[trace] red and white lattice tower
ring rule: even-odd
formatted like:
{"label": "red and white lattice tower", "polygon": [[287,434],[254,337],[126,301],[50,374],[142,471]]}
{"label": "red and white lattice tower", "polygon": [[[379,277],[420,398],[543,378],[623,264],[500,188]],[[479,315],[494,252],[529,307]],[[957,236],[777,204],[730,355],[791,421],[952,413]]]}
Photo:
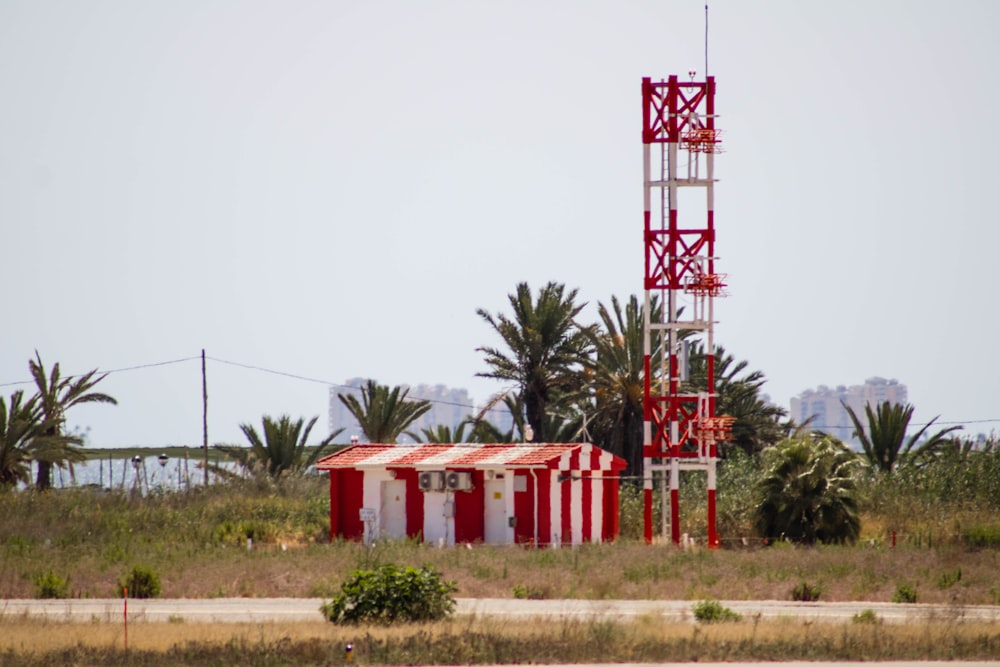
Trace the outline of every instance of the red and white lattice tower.
{"label": "red and white lattice tower", "polygon": [[[716,272],[714,212],[714,155],[721,152],[716,122],[714,76],[698,83],[691,72],[691,82],[679,81],[677,75],[657,84],[645,77],[642,82],[643,118],[645,289],[644,324],[645,381],[644,396],[644,525],[647,544],[653,541],[653,481],[659,481],[662,503],[662,535],[667,535],[667,486],[669,482],[669,521],[672,542],[680,543],[679,479],[681,470],[707,471],[708,546],[717,548],[719,540],[716,530],[716,477],[717,443],[729,437],[732,419],[715,415],[713,299],[724,294],[725,276]],[[687,377],[688,351],[693,340],[702,342],[697,348],[705,354],[706,382],[693,388]]]}

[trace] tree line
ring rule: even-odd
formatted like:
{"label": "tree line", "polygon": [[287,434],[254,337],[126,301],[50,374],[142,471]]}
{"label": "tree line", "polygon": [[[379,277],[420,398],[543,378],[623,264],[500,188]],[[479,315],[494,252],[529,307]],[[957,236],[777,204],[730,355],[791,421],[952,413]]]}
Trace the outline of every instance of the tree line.
{"label": "tree line", "polygon": [[[457,425],[436,425],[414,433],[409,427],[432,407],[430,401],[409,399],[406,387],[390,387],[369,379],[357,394],[338,394],[369,442],[394,443],[404,434],[419,442],[592,442],[627,460],[629,477],[643,474],[642,445],[644,384],[643,309],[637,296],[597,304],[598,323],[580,322],[583,304],[576,290],[551,281],[536,292],[521,282],[508,297],[508,312],[475,311],[498,338],[497,344],[478,347],[487,368],[476,375],[497,380],[511,387],[496,394],[486,408]],[[721,445],[720,457],[748,456],[762,473],[757,483],[755,521],[759,533],[810,542],[854,540],[860,532],[855,484],[863,470],[885,475],[954,450],[967,451],[973,445],[950,436],[960,426],[929,432],[936,418],[908,437],[914,406],[885,403],[867,407],[862,417],[845,405],[863,449],[856,453],[836,438],[788,419],[786,411],[763,397],[764,374],[719,346],[715,351],[716,413],[734,418],[731,439]],[[30,461],[37,462],[36,488],[49,488],[52,468],[83,460],[81,437],[65,432],[65,412],[74,405],[89,402],[116,403],[115,399],[93,389],[105,377],[93,371],[75,378],[62,378],[57,363],[47,373],[37,352],[29,365],[37,389],[32,397],[16,390],[7,402],[0,396],[0,487],[29,482]],[[263,416],[260,430],[247,423],[239,425],[250,447],[221,447],[244,468],[275,478],[305,471],[330,450],[341,428],[312,446],[307,442],[318,417],[306,420]],[[701,341],[692,341],[685,389],[693,393],[706,386],[707,356]],[[489,410],[506,409],[512,418],[510,429],[502,430],[485,418]],[[661,303],[651,302],[653,321],[661,321]],[[652,368],[659,368],[659,351],[654,348]]]}

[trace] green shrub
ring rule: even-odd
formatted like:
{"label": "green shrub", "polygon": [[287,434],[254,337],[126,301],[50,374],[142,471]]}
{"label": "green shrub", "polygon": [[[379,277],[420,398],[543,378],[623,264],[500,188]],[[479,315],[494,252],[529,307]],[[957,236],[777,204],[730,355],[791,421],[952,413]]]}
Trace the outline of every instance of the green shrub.
{"label": "green shrub", "polygon": [[917,594],[915,588],[907,584],[900,584],[897,587],[892,597],[892,602],[897,603],[917,603]]}
{"label": "green shrub", "polygon": [[518,584],[512,587],[512,593],[514,598],[519,599],[533,599],[531,600],[548,599],[551,595],[551,591],[545,586],[539,586],[531,585],[527,586]]}
{"label": "green shrub", "polygon": [[427,565],[417,568],[386,564],[372,570],[355,570],[341,587],[340,593],[331,601],[321,606],[320,610],[329,621],[338,624],[354,624],[365,622],[384,624],[440,620],[454,612],[455,601],[453,595],[457,589],[454,582],[442,581],[440,572]]}
{"label": "green shrub", "polygon": [[965,530],[964,539],[967,545],[974,547],[995,547],[1000,546],[1000,525],[977,525]]}
{"label": "green shrub", "polygon": [[699,622],[708,623],[732,622],[741,620],[742,616],[736,612],[715,600],[702,600],[693,605],[692,610],[695,617]]}
{"label": "green shrub", "polygon": [[960,567],[955,570],[943,572],[939,577],[937,583],[938,588],[945,589],[952,587],[962,579],[962,571]]}
{"label": "green shrub", "polygon": [[119,596],[123,596],[127,587],[128,597],[145,599],[159,596],[161,592],[161,584],[158,574],[150,568],[137,565],[119,581],[118,592]]}
{"label": "green shrub", "polygon": [[821,586],[809,584],[808,582],[802,581],[793,588],[791,592],[791,597],[793,601],[813,602],[819,600],[821,593]]}
{"label": "green shrub", "polygon": [[852,616],[852,622],[858,624],[875,624],[880,622],[880,620],[876,613],[871,609],[866,609],[857,613]]}
{"label": "green shrub", "polygon": [[41,599],[63,599],[69,597],[69,586],[68,579],[63,579],[50,570],[43,574],[39,574],[35,579],[35,597]]}

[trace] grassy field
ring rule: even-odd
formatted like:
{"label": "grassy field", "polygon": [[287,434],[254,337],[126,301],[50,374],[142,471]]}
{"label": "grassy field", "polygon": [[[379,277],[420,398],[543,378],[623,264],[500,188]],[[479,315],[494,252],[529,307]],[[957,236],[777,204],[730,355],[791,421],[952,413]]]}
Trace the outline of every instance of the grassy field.
{"label": "grassy field", "polygon": [[[151,568],[160,576],[164,597],[214,597],[327,596],[333,593],[351,570],[383,562],[435,566],[458,585],[460,597],[511,597],[515,594],[546,598],[631,599],[789,599],[795,587],[803,582],[820,591],[822,601],[889,601],[900,586],[912,587],[921,602],[1000,605],[1000,548],[971,548],[960,540],[961,531],[931,533],[919,540],[902,538],[894,549],[879,534],[854,546],[798,547],[782,543],[764,549],[758,542],[728,542],[728,549],[681,551],[665,544],[649,547],[632,538],[571,549],[534,550],[476,545],[443,550],[413,542],[378,542],[373,549],[353,542],[328,542],[328,491],[322,478],[307,478],[276,486],[263,482],[246,482],[145,497],[83,489],[67,489],[41,494],[28,492],[0,494],[0,598],[38,597],[40,578],[50,575],[67,582],[65,594],[71,597],[107,597],[115,595],[120,578],[135,565]],[[877,517],[865,523],[878,526]]]}
{"label": "grassy field", "polygon": [[706,625],[672,624],[657,618],[643,618],[629,623],[595,620],[515,621],[463,618],[433,624],[386,627],[339,627],[324,623],[225,624],[143,623],[130,625],[126,652],[122,626],[108,623],[72,624],[0,618],[0,661],[5,667],[108,664],[165,665],[269,665],[346,664],[345,644],[352,644],[352,662],[360,664],[456,664],[618,662],[829,660],[984,660],[1000,656],[1000,626],[993,624],[892,625],[879,623],[805,624],[791,619],[759,623],[752,619],[734,623]]}
{"label": "grassy field", "polygon": [[[241,481],[178,493],[142,495],[74,488],[45,492],[0,493],[0,598],[41,597],[44,581],[64,583],[59,593],[70,597],[114,597],[121,578],[136,564],[159,574],[163,597],[330,597],[352,570],[382,563],[430,564],[458,583],[458,596],[614,599],[790,599],[804,583],[827,601],[891,601],[902,587],[913,591],[919,601],[957,605],[1000,604],[1000,548],[970,544],[970,526],[978,526],[990,545],[995,524],[990,508],[903,498],[868,503],[863,540],[856,546],[800,547],[781,543],[764,548],[758,540],[727,539],[722,550],[679,550],[670,545],[646,546],[638,541],[640,508],[628,493],[623,493],[623,536],[618,543],[546,550],[470,545],[441,549],[412,542],[380,542],[371,548],[351,542],[329,542],[327,481],[307,477],[277,485],[264,481]],[[95,619],[92,623],[69,624],[0,615],[0,663],[6,666],[82,664],[201,665],[253,664],[258,665],[344,664],[343,644],[354,644],[354,661],[363,664],[452,664],[537,662],[834,659],[982,659],[1000,656],[1000,626],[957,622],[903,626],[878,623],[814,624],[789,619],[771,623],[751,618],[720,625],[669,624],[656,617],[625,623],[599,620],[501,623],[487,619],[457,619],[426,626],[344,628],[325,623],[225,625],[174,622],[131,624],[127,654],[121,626]],[[728,536],[747,532],[736,491],[720,510]],[[697,489],[686,489],[693,534],[699,534]],[[887,536],[899,526],[898,545],[893,549]]]}

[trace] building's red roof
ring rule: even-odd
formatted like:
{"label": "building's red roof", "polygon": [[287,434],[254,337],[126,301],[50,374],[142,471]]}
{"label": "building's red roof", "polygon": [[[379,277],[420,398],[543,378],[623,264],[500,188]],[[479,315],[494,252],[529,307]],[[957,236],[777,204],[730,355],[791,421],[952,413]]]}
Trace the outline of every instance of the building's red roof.
{"label": "building's red roof", "polygon": [[484,469],[532,467],[565,470],[622,470],[626,465],[625,460],[588,443],[499,444],[458,443],[454,444],[363,444],[353,445],[321,459],[317,464],[317,469],[362,468],[360,469],[410,467],[423,469],[444,468],[463,468]]}

